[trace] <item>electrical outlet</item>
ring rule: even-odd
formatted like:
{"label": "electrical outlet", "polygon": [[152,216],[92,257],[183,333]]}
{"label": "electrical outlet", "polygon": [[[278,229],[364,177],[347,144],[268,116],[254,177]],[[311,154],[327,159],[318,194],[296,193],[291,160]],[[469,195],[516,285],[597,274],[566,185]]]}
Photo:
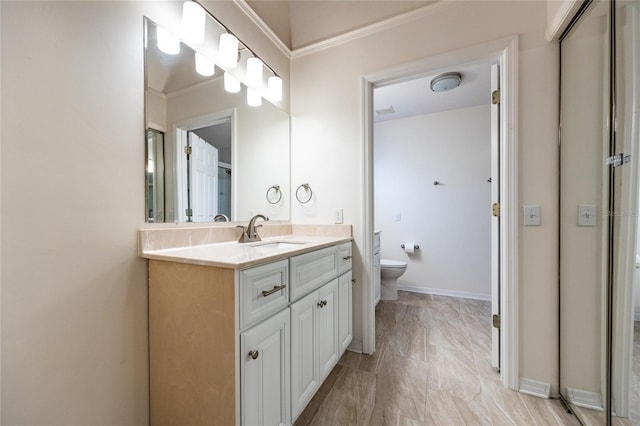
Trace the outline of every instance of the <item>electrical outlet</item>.
{"label": "electrical outlet", "polygon": [[343,222],[343,209],[339,208],[337,209],[335,209],[334,216],[334,223],[337,224],[342,224]]}

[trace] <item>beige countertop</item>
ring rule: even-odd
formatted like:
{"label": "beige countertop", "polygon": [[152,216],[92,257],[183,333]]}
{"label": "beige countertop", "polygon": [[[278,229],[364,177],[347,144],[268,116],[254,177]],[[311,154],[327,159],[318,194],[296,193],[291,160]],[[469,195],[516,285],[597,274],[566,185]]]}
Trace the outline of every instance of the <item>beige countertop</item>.
{"label": "beige countertop", "polygon": [[[351,236],[333,236],[295,235],[263,238],[261,242],[248,243],[226,242],[150,250],[141,249],[140,257],[150,259],[235,269],[242,269],[260,264],[286,259],[293,256],[342,243],[351,241]],[[279,242],[284,244],[274,244]]]}

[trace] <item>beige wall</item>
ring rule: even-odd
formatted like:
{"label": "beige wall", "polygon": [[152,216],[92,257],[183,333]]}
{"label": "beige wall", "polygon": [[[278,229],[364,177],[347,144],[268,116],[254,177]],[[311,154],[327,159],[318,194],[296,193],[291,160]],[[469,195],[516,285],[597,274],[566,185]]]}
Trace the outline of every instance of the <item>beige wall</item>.
{"label": "beige wall", "polygon": [[[80,424],[144,425],[148,423],[148,375],[146,262],[137,258],[136,231],[144,222],[144,147],[143,14],[165,26],[177,25],[181,2],[1,2],[2,94],[1,164],[2,294],[2,424]],[[288,88],[289,63],[231,2],[205,2],[208,7],[282,75]]]}
{"label": "beige wall", "polygon": [[[553,384],[553,392],[557,392],[558,375],[557,260],[558,158],[557,137],[558,57],[557,46],[546,42],[547,4],[539,1],[481,2],[444,2],[431,14],[394,28],[372,34],[311,54],[295,57],[292,61],[292,187],[308,181],[317,195],[315,206],[303,207],[294,203],[292,210],[292,222],[332,222],[333,208],[343,208],[345,223],[353,223],[356,252],[361,256],[364,247],[363,210],[363,155],[360,81],[363,75],[435,55],[516,34],[520,35],[519,70],[519,198],[521,204],[540,204],[542,211],[542,227],[520,227],[520,376]],[[361,339],[360,301],[355,297],[354,338]],[[361,284],[362,268],[356,264],[353,269],[356,280]]]}

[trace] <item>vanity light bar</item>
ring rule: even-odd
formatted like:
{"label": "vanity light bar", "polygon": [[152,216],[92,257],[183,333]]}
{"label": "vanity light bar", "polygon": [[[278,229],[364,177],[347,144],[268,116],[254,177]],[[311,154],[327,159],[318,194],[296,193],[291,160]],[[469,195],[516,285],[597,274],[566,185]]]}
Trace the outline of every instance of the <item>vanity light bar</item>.
{"label": "vanity light bar", "polygon": [[[225,32],[219,37],[218,56],[216,63],[225,68],[235,68],[238,63],[238,51],[240,44],[254,56],[247,60],[247,85],[254,87],[262,86],[263,72],[266,67],[273,75],[267,80],[267,96],[270,101],[277,102],[282,100],[282,80],[274,70],[269,66],[244,43],[213,15],[196,0],[187,0],[183,5],[183,38],[185,42],[191,41],[192,44],[199,44],[204,40],[205,22],[205,16],[209,15]],[[225,71],[224,78],[224,88],[231,93],[236,93],[240,91],[240,81]],[[251,89],[258,97],[252,96],[253,106],[261,105],[262,97],[257,90]],[[193,22],[192,26],[198,28],[193,30],[187,28],[185,22]],[[198,6],[186,6],[191,3]]]}

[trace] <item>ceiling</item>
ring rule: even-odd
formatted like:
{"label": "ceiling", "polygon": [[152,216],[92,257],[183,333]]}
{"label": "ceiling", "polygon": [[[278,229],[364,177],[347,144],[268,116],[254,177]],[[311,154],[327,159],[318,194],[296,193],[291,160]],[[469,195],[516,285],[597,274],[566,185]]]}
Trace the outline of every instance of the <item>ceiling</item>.
{"label": "ceiling", "polygon": [[[449,72],[459,72],[462,76],[462,82],[457,88],[444,92],[437,93],[430,90],[430,80],[440,72],[380,87],[374,88],[374,122],[379,122],[455,109],[490,104],[490,62],[458,66],[453,69],[445,70]],[[377,110],[388,110],[391,106],[395,112],[386,114],[378,114]]]}
{"label": "ceiling", "polygon": [[431,4],[436,2],[432,0],[409,1],[403,0],[323,0],[246,0],[249,5],[282,41],[286,45],[292,50],[298,49],[375,23]]}
{"label": "ceiling", "polygon": [[[427,6],[437,2],[429,0],[413,1],[393,0],[246,0],[254,11],[290,49],[296,50],[413,10]],[[384,121],[454,109],[488,104],[490,97],[490,66],[488,62],[459,66],[454,69],[441,71],[456,71],[462,74],[462,83],[457,89],[446,92],[435,93],[430,90],[430,81],[436,74],[431,74],[376,88],[374,92],[374,111],[392,106],[396,113],[385,115],[379,115],[374,112],[374,122]]]}

